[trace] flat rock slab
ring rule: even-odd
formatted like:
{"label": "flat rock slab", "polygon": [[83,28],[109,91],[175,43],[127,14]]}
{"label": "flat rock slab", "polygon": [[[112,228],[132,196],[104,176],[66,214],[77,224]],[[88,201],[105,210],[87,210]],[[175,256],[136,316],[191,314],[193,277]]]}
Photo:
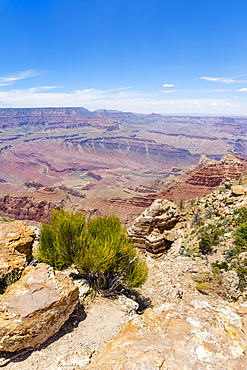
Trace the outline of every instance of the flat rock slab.
{"label": "flat rock slab", "polygon": [[0,284],[2,283],[6,276],[12,272],[12,271],[23,270],[25,266],[27,261],[31,258],[32,252],[32,245],[35,238],[35,234],[33,230],[25,223],[20,221],[16,221],[12,222],[0,222]]}
{"label": "flat rock slab", "polygon": [[92,360],[91,364],[87,366],[87,370],[141,370],[145,369],[152,370],[171,370],[206,369],[210,370],[217,369],[245,370],[247,366],[246,345],[246,324],[247,304],[228,304],[223,301],[215,307],[204,301],[192,301],[190,305],[183,304],[179,305],[168,303],[156,309],[148,309],[142,316],[136,317],[124,326],[119,335],[106,346],[96,359]]}
{"label": "flat rock slab", "polygon": [[79,290],[74,284],[71,278],[59,272],[54,272],[53,268],[45,264],[40,264],[35,267],[27,267],[24,271],[21,279],[7,289],[6,293],[0,297],[0,351],[8,351],[10,352],[19,351],[25,348],[33,348],[43,343],[58,331],[75,309],[78,302]]}

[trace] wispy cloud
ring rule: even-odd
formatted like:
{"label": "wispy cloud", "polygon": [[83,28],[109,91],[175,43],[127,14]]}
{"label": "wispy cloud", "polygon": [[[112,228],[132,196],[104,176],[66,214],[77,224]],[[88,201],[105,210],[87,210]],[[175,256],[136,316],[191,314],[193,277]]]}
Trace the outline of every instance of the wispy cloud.
{"label": "wispy cloud", "polygon": [[34,77],[39,75],[43,72],[38,72],[35,70],[27,70],[29,71],[22,72],[18,74],[6,77],[0,77],[0,86],[4,86],[11,85],[17,82],[17,81],[32,77]]}
{"label": "wispy cloud", "polygon": [[227,89],[215,89],[211,91],[214,92],[226,92],[233,91],[235,90]]}
{"label": "wispy cloud", "polygon": [[27,90],[28,91],[32,93],[37,92],[41,92],[47,90],[55,89],[64,87],[62,86],[43,86],[39,87],[34,87]]}
{"label": "wispy cloud", "polygon": [[197,114],[199,113],[204,114],[247,115],[247,102],[240,102],[236,100],[222,99],[176,99],[166,98],[164,94],[147,94],[129,89],[123,88],[112,90],[102,90],[92,89],[78,90],[70,93],[51,91],[45,91],[47,87],[45,85],[43,91],[41,88],[21,89],[15,89],[8,91],[0,91],[0,107],[17,107],[21,108],[32,107],[84,107],[90,110],[105,109],[116,109],[124,111],[130,111],[138,113],[149,113],[154,112],[168,114]]}
{"label": "wispy cloud", "polygon": [[205,81],[214,82],[218,82],[227,84],[236,83],[242,83],[247,81],[243,80],[245,81],[241,80],[236,80],[232,78],[218,77],[200,77],[197,79],[201,79]]}
{"label": "wispy cloud", "polygon": [[247,88],[242,88],[236,91],[240,92],[247,92]]}
{"label": "wispy cloud", "polygon": [[162,90],[161,93],[172,93],[179,92],[182,90]]}
{"label": "wispy cloud", "polygon": [[174,87],[176,85],[169,83],[171,84],[167,83],[162,86],[164,87]]}

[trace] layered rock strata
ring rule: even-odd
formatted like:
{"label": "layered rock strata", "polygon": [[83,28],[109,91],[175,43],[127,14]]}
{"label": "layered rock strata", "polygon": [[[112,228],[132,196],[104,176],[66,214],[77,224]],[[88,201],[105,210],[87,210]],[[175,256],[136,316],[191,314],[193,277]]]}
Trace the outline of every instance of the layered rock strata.
{"label": "layered rock strata", "polygon": [[24,271],[22,278],[7,289],[6,293],[0,297],[0,351],[6,351],[10,352],[19,351],[26,348],[34,348],[45,342],[49,338],[56,333],[69,317],[78,303],[79,289],[73,283],[72,279],[61,273],[55,273],[53,269],[49,266],[44,264],[40,264],[35,267],[27,267]]}
{"label": "layered rock strata", "polygon": [[178,207],[174,203],[169,201],[165,199],[157,199],[137,218],[136,218],[132,226],[127,229],[127,233],[132,240],[134,241],[135,245],[141,248],[144,248],[150,252],[155,253],[161,252],[165,250],[170,248],[171,244],[175,239],[175,233],[173,228],[179,220],[181,216]]}
{"label": "layered rock strata", "polygon": [[8,193],[0,190],[0,216],[10,217],[15,219],[24,220],[34,220],[39,222],[42,221],[49,221],[53,208],[59,208],[66,207],[67,204],[70,203],[69,196],[64,190],[58,189],[54,189],[50,187],[47,187],[37,191],[30,193]]}

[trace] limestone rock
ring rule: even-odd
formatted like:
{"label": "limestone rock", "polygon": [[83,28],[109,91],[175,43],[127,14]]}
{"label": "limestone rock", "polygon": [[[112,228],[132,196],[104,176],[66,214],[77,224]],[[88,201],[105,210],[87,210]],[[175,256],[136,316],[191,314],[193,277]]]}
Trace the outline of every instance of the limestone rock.
{"label": "limestone rock", "polygon": [[241,293],[238,286],[239,286],[239,278],[237,272],[233,270],[230,270],[230,271],[223,272],[225,273],[219,275],[213,280],[215,291],[224,298],[228,300],[236,300],[241,294]]}
{"label": "limestone rock", "polygon": [[199,283],[207,282],[211,280],[213,277],[212,271],[207,268],[203,268],[205,269],[200,269],[196,274],[194,277],[194,280]]}
{"label": "limestone rock", "polygon": [[129,314],[135,314],[139,307],[139,304],[132,299],[129,298],[121,294],[115,302],[120,309],[121,310]]}
{"label": "limestone rock", "polygon": [[156,370],[160,369],[164,370],[211,369],[227,369],[231,370],[247,368],[247,358],[245,354],[246,346],[246,336],[243,331],[246,314],[246,304],[241,306],[236,304],[231,306],[224,302],[216,306],[204,301],[193,301],[186,305],[182,303],[177,306],[171,303],[167,303],[156,309],[148,309],[143,315],[136,317],[124,326],[119,335],[106,346],[98,356],[87,368],[91,370],[140,370],[145,369]]}
{"label": "limestone rock", "polygon": [[3,291],[6,277],[10,275],[12,272],[16,272],[20,270],[23,270],[27,262],[31,258],[32,250],[32,245],[35,238],[35,234],[33,230],[25,223],[20,221],[15,221],[13,222],[0,222],[0,291]]}
{"label": "limestone rock", "polygon": [[171,242],[175,241],[175,233],[171,230],[176,224],[180,220],[180,215],[178,207],[174,203],[169,201],[165,199],[156,199],[134,222],[132,226],[127,229],[127,233],[133,240],[138,247],[144,248],[151,252],[155,253],[163,251],[171,246]]}
{"label": "limestone rock", "polygon": [[168,241],[173,242],[175,241],[175,237],[176,235],[175,230],[171,230],[169,231],[165,231],[163,234],[164,239],[166,239]]}
{"label": "limestone rock", "polygon": [[235,185],[231,187],[231,190],[233,194],[237,196],[245,194],[245,190],[244,186],[240,185]]}
{"label": "limestone rock", "polygon": [[75,285],[79,288],[79,299],[82,300],[86,297],[87,293],[88,295],[91,289],[88,281],[84,279],[74,279],[73,281]]}
{"label": "limestone rock", "polygon": [[44,264],[40,264],[35,267],[27,267],[24,271],[21,279],[7,289],[6,293],[0,297],[0,351],[8,351],[10,352],[19,351],[25,348],[35,347],[43,343],[49,338],[56,333],[69,317],[77,305],[79,289],[73,283],[72,279],[60,273],[55,273],[52,267]]}

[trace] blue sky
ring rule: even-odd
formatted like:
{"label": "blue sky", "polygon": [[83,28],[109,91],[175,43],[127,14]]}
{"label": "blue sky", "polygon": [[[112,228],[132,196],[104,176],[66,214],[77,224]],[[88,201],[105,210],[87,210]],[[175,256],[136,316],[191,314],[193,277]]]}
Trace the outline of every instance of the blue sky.
{"label": "blue sky", "polygon": [[0,107],[13,107],[80,106],[92,110],[105,108],[143,113],[190,114],[247,115],[247,1],[211,0],[92,0],[0,0]]}

